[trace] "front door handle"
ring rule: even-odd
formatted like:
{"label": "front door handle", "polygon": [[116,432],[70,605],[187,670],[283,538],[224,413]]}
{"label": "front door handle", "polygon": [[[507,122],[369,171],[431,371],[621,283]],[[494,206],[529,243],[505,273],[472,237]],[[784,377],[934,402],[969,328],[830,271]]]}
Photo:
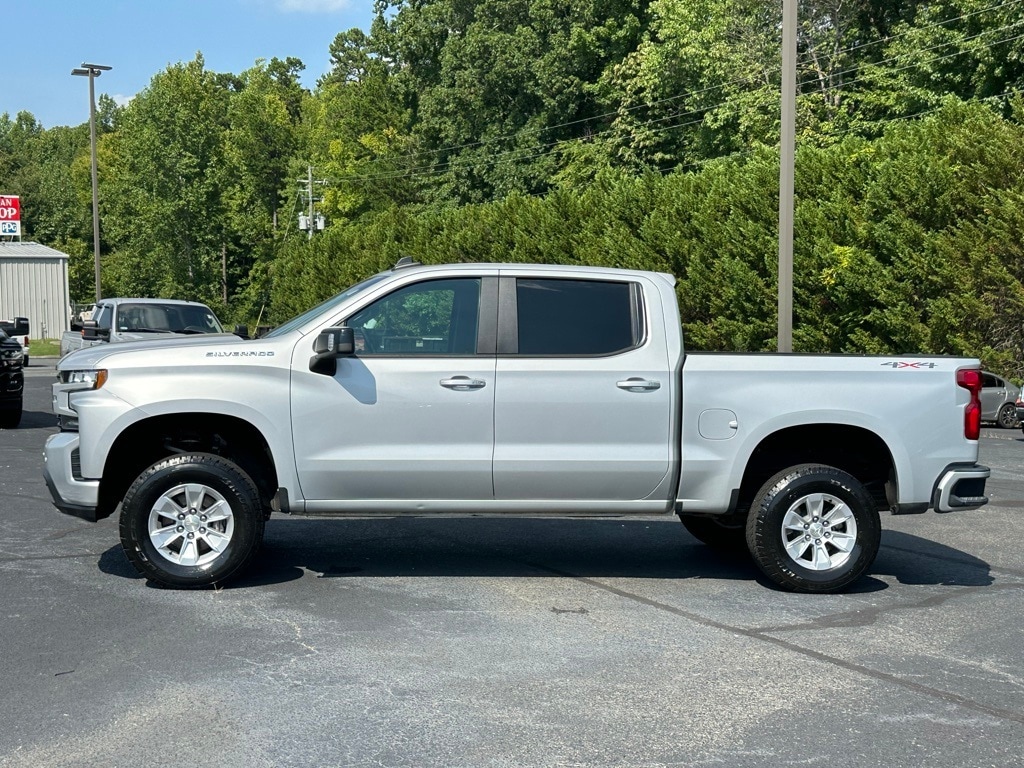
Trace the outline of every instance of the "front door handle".
{"label": "front door handle", "polygon": [[659,381],[653,380],[648,380],[637,377],[630,378],[616,382],[616,386],[621,389],[632,392],[638,392],[653,391],[659,389],[661,385]]}
{"label": "front door handle", "polygon": [[480,379],[476,379],[461,375],[440,380],[440,386],[457,391],[467,391],[480,389],[486,386],[486,382]]}

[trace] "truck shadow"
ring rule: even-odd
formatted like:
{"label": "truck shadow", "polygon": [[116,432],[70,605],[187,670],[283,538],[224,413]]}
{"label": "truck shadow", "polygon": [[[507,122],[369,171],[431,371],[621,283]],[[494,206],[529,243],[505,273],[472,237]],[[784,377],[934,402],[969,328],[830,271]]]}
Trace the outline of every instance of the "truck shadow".
{"label": "truck shadow", "polygon": [[22,430],[36,428],[43,428],[56,427],[58,423],[56,415],[49,411],[39,411],[23,410],[21,420],[18,429]]}
{"label": "truck shadow", "polygon": [[[679,523],[668,520],[638,520],[444,519],[400,518],[383,520],[275,520],[268,524],[264,545],[249,571],[223,588],[240,589],[285,583],[310,576],[321,579],[416,577],[512,577],[751,580],[773,589],[744,552],[731,553],[713,549],[692,538]],[[993,581],[988,563],[966,552],[902,532],[883,531],[881,552],[867,575],[846,591],[857,594],[887,589],[889,584],[878,577],[888,576],[905,585],[989,586]],[[102,554],[98,566],[103,572],[124,578],[141,579],[116,545]]]}
{"label": "truck shadow", "polygon": [[[745,552],[731,553],[712,549],[693,538],[675,519],[637,520],[580,519],[398,518],[373,520],[273,520],[268,524],[264,545],[248,573],[225,586],[228,590],[283,583],[309,576],[322,579],[413,577],[507,577],[693,579],[756,581],[772,589]],[[886,589],[890,584],[878,577],[889,576],[902,584],[980,586],[993,584],[988,563],[963,551],[902,532],[884,531],[880,553],[868,575],[848,590],[857,594]],[[113,575],[140,579],[116,546],[100,557],[100,569]]]}

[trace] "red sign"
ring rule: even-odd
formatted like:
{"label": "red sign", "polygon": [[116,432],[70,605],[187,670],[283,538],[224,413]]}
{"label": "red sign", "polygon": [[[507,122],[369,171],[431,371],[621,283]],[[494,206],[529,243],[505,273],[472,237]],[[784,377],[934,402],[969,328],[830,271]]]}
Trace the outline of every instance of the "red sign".
{"label": "red sign", "polygon": [[9,235],[13,235],[20,236],[20,196],[0,195],[0,236]]}

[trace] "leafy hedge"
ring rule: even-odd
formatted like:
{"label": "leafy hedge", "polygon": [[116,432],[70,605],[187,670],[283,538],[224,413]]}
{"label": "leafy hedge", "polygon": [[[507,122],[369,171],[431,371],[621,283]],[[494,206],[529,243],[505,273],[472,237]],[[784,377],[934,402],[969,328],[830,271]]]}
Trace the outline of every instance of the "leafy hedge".
{"label": "leafy hedge", "polygon": [[[920,120],[892,122],[878,140],[851,138],[828,147],[801,147],[797,157],[794,276],[794,349],[807,353],[946,353],[979,356],[987,367],[1014,376],[1021,376],[1021,330],[1024,326],[1024,262],[1019,234],[1024,230],[1024,128],[982,105],[955,102]],[[587,187],[558,189],[544,197],[512,196],[499,202],[442,209],[395,208],[284,246],[269,271],[269,318],[276,323],[408,255],[426,263],[461,261],[575,263],[646,269],[674,273],[689,348],[746,351],[776,348],[778,154],[762,149],[748,155],[710,162],[698,171],[632,176],[604,170]]]}

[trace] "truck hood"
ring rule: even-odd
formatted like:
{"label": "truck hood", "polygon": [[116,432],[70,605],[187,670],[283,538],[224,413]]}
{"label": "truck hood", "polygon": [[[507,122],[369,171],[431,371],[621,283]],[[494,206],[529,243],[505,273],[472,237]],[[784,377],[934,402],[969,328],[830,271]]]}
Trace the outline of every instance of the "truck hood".
{"label": "truck hood", "polygon": [[217,345],[225,349],[238,349],[254,343],[229,333],[219,334],[198,334],[186,336],[176,335],[160,335],[154,339],[153,334],[140,334],[140,338],[145,340],[101,344],[74,351],[61,358],[57,366],[57,370],[86,370],[103,367],[102,362],[111,362],[116,358],[157,350],[165,352],[169,355],[178,350]]}

